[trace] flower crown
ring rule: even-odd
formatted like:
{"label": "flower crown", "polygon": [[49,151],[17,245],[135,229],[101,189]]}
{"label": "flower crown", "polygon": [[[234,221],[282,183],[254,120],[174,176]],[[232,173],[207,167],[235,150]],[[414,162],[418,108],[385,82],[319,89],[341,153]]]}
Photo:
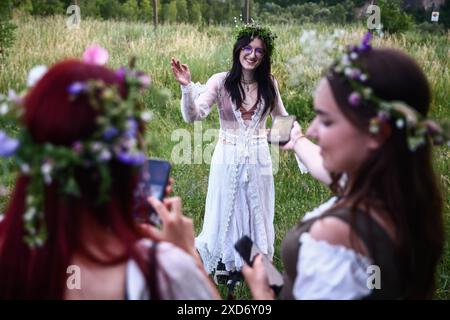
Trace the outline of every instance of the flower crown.
{"label": "flower crown", "polygon": [[[0,96],[1,114],[14,122],[14,126],[20,128],[17,138],[8,137],[6,133],[0,130],[0,156],[6,157],[15,156],[16,164],[23,175],[30,177],[28,186],[25,206],[24,221],[26,234],[24,240],[31,247],[44,245],[47,235],[43,211],[44,207],[45,187],[55,181],[61,194],[70,197],[80,197],[80,191],[79,186],[75,178],[75,169],[79,167],[92,169],[99,174],[99,186],[98,205],[108,200],[111,183],[111,178],[109,162],[115,160],[131,166],[141,166],[146,159],[143,148],[143,144],[138,139],[138,128],[141,123],[150,120],[151,116],[148,111],[143,111],[143,105],[140,99],[141,91],[150,84],[150,78],[143,73],[133,70],[134,64],[134,58],[128,68],[122,67],[116,73],[117,77],[125,84],[127,91],[126,100],[121,96],[116,85],[109,85],[100,80],[90,80],[83,82],[74,82],[68,86],[67,91],[71,100],[75,100],[82,96],[86,97],[92,107],[99,111],[97,119],[97,129],[90,137],[84,140],[77,141],[70,147],[48,143],[35,143],[26,128],[22,127],[19,118],[23,111],[20,97],[10,90],[8,98]],[[83,58],[84,63],[103,65],[108,59],[108,54],[106,50],[97,46],[92,46],[85,51]],[[39,66],[30,72],[28,84],[32,86],[46,72],[46,68]]]}
{"label": "flower crown", "polygon": [[378,110],[377,115],[370,120],[369,131],[374,134],[379,133],[381,123],[393,122],[398,130],[406,130],[408,147],[413,152],[426,143],[430,138],[432,143],[439,145],[445,143],[450,144],[450,124],[446,122],[440,125],[435,121],[425,118],[413,108],[402,101],[386,101],[376,96],[371,88],[365,84],[370,76],[364,69],[358,59],[360,54],[372,50],[370,42],[372,38],[372,34],[368,31],[365,35],[360,45],[356,46],[349,46],[341,58],[336,61],[331,70],[336,75],[345,79],[350,85],[352,91],[348,98],[348,102],[352,108],[363,108],[369,106],[374,106]]}
{"label": "flower crown", "polygon": [[253,21],[249,23],[238,26],[235,20],[236,25],[235,34],[236,41],[237,40],[245,36],[248,36],[253,39],[253,38],[257,37],[261,38],[264,42],[266,46],[267,50],[270,54],[274,52],[274,42],[277,37],[278,36],[269,29],[269,28],[261,26],[257,22]]}

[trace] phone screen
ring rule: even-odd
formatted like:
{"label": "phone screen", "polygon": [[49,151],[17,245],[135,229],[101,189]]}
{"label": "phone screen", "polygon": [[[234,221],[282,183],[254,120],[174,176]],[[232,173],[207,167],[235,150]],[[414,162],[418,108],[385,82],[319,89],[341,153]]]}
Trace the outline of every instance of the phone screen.
{"label": "phone screen", "polygon": [[148,159],[144,165],[141,172],[135,194],[135,218],[140,222],[150,223],[154,225],[160,225],[161,221],[158,215],[147,199],[150,195],[162,201],[165,196],[165,192],[169,179],[171,166],[168,161],[155,159]]}
{"label": "phone screen", "polygon": [[272,127],[271,127],[268,139],[269,143],[279,144],[283,145],[290,141],[290,135],[292,127],[296,118],[295,116],[276,116],[273,121]]}
{"label": "phone screen", "polygon": [[160,160],[149,159],[148,163],[149,181],[150,195],[160,200],[164,198],[165,194],[165,190],[168,183],[170,168],[171,167],[169,162]]}

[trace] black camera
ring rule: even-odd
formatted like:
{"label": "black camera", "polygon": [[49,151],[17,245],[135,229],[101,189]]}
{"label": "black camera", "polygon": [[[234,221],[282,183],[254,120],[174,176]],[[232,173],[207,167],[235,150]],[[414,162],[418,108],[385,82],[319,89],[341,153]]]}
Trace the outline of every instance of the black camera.
{"label": "black camera", "polygon": [[252,266],[254,258],[259,254],[263,257],[263,261],[264,265],[267,275],[269,284],[272,289],[277,296],[279,294],[282,288],[284,283],[282,274],[278,271],[264,254],[260,250],[253,242],[248,236],[244,236],[236,242],[235,247],[237,251],[248,265]]}

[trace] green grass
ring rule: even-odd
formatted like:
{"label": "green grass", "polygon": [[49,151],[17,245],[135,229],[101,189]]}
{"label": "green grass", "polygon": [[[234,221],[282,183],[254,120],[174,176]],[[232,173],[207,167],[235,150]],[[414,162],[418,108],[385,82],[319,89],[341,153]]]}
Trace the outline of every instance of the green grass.
{"label": "green grass", "polygon": [[[17,38],[8,60],[0,64],[0,92],[5,93],[9,87],[19,90],[23,89],[28,69],[38,64],[50,65],[58,60],[69,57],[80,57],[84,49],[91,43],[99,43],[110,51],[110,66],[114,68],[127,64],[128,58],[133,55],[138,56],[138,67],[152,75],[153,87],[164,91],[163,95],[155,91],[145,96],[146,105],[154,112],[155,118],[148,126],[147,133],[151,141],[150,156],[170,159],[172,150],[176,143],[170,139],[174,129],[184,128],[193,133],[193,125],[184,123],[179,108],[180,88],[172,77],[169,62],[172,55],[189,64],[194,81],[204,82],[214,73],[229,69],[233,41],[230,37],[231,28],[221,27],[199,28],[187,25],[162,26],[155,32],[150,24],[104,21],[82,20],[80,30],[66,30],[64,17],[39,19],[21,15],[15,17],[14,22],[18,25]],[[276,240],[275,264],[281,269],[280,254],[280,243],[286,232],[308,211],[315,207],[330,196],[330,192],[308,175],[300,175],[293,155],[282,152],[280,156],[280,166],[275,178],[276,200],[275,220]],[[425,70],[433,89],[432,116],[441,119],[450,117],[448,84],[450,80],[449,33],[443,36],[425,36],[415,33],[375,40],[375,44],[401,48],[414,56]],[[277,52],[274,58],[273,71],[279,82],[283,100],[289,113],[296,114],[304,127],[311,119],[311,89],[319,77],[318,73],[308,73],[308,82],[293,88],[286,85],[289,75],[285,64],[287,60],[301,53],[299,39],[302,29],[317,29],[320,34],[332,33],[335,26],[319,25],[297,26],[274,26],[279,37],[276,42]],[[196,234],[201,230],[209,170],[208,164],[188,165],[175,165],[172,174],[175,179],[174,194],[182,197],[186,214],[194,219]],[[450,178],[449,147],[436,149],[435,165],[441,181],[445,202],[445,219],[447,234],[450,234]],[[450,299],[450,243],[447,239],[444,255],[438,270],[436,299]],[[364,30],[349,26],[341,43],[358,42]],[[202,124],[203,129],[218,128],[218,114],[214,111]],[[237,298],[250,298],[248,290],[245,285],[237,290]],[[12,177],[3,175],[2,180],[7,186],[11,186]],[[4,210],[7,197],[0,199],[0,212]],[[305,57],[305,65],[311,57]]]}

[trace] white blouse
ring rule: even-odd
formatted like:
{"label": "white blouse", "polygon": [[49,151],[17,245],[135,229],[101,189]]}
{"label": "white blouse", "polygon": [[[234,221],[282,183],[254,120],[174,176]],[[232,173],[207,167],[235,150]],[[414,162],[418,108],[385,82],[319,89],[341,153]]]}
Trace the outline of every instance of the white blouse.
{"label": "white blouse", "polygon": [[[368,277],[367,268],[372,264],[371,259],[358,253],[351,249],[341,245],[333,245],[325,241],[313,239],[309,233],[303,233],[300,237],[301,246],[299,250],[299,255],[297,265],[297,277],[294,284],[293,290],[293,294],[296,299],[360,299],[370,294],[371,290],[367,284]],[[303,220],[307,220],[321,215],[327,210],[336,202],[337,198],[333,197],[314,210],[306,214]]]}
{"label": "white blouse", "polygon": [[[157,248],[158,272],[157,276],[159,291],[162,299],[179,300],[204,300],[213,299],[214,297],[208,278],[199,270],[193,258],[181,249],[167,242],[160,242]],[[148,300],[150,295],[146,280],[140,269],[135,261],[131,259],[128,262],[126,270],[126,286],[127,296],[129,300]],[[149,249],[152,242],[148,240],[143,240],[139,243]]]}

